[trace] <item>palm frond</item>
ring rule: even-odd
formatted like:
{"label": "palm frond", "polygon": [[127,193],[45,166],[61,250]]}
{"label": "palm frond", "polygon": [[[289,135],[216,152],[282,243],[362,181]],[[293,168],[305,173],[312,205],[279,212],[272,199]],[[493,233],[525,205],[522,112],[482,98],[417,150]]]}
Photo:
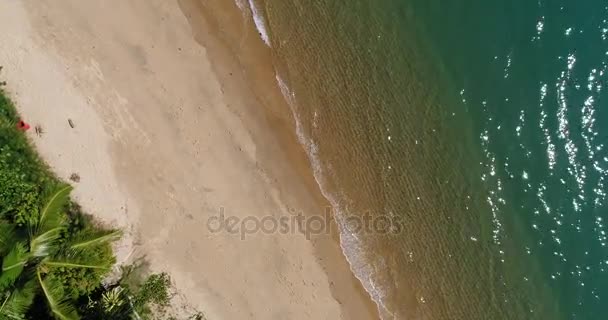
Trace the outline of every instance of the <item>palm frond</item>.
{"label": "palm frond", "polygon": [[111,231],[104,230],[100,230],[102,231],[86,232],[72,240],[70,246],[71,249],[82,249],[110,242],[117,240],[122,236],[122,232],[117,230],[109,230]]}
{"label": "palm frond", "polygon": [[106,310],[110,311],[117,306],[119,307],[124,305],[124,301],[123,297],[125,289],[119,286],[103,293],[102,296],[102,302]]}
{"label": "palm frond", "polygon": [[97,269],[108,270],[111,268],[106,265],[91,264],[86,262],[66,261],[50,260],[43,263],[47,266],[53,267],[74,268]]}
{"label": "palm frond", "polygon": [[47,277],[44,280],[38,269],[37,274],[38,281],[48,305],[49,308],[55,317],[61,320],[76,320],[80,319],[74,307],[69,303],[69,299],[65,295],[62,286],[55,280]]}
{"label": "palm frond", "polygon": [[71,185],[61,185],[55,189],[50,194],[45,205],[40,212],[39,218],[35,227],[36,231],[35,234],[39,233],[43,233],[47,231],[61,226],[64,221],[63,211],[69,200],[69,195],[72,189]]}
{"label": "palm frond", "polygon": [[18,279],[22,272],[28,260],[29,256],[24,244],[20,243],[16,243],[13,248],[4,258],[2,264],[2,272],[0,275],[0,289],[5,289],[9,287]]}
{"label": "palm frond", "polygon": [[53,256],[43,260],[43,264],[50,267],[81,268],[107,270],[111,269],[114,261],[106,259],[104,256],[96,255],[92,255],[85,249],[66,249]]}
{"label": "palm frond", "polygon": [[36,283],[34,278],[23,285],[18,289],[8,293],[7,297],[2,302],[0,306],[0,318],[5,317],[5,318],[19,320],[24,319],[24,315],[32,304],[35,296],[36,288]]}
{"label": "palm frond", "polygon": [[64,229],[61,225],[52,229],[47,230],[43,233],[39,234],[31,240],[30,245],[30,250],[33,256],[38,257],[44,257],[49,255],[54,251],[52,250],[58,249],[57,244],[57,240],[59,240],[61,233]]}
{"label": "palm frond", "polygon": [[72,189],[70,185],[63,185],[56,188],[51,192],[45,205],[40,212],[39,218],[30,225],[30,250],[35,257],[44,257],[50,255],[56,247],[58,238],[59,239],[64,228],[65,216],[63,210],[69,200],[69,194]]}

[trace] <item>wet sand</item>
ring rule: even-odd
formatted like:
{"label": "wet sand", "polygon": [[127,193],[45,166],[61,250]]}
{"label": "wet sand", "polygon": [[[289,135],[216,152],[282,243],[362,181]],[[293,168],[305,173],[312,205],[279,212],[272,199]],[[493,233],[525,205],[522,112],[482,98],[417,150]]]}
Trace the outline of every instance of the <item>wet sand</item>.
{"label": "wet sand", "polygon": [[[41,138],[29,133],[39,151],[59,176],[66,179],[75,172],[81,176],[81,182],[76,185],[75,196],[85,209],[104,221],[125,229],[128,234],[118,248],[119,261],[126,262],[145,256],[154,271],[168,271],[179,294],[175,302],[176,309],[184,305],[204,312],[209,319],[377,319],[375,307],[351,273],[338,245],[335,233],[316,236],[309,240],[299,232],[248,235],[245,240],[229,232],[210,233],[207,222],[221,211],[238,218],[286,215],[290,212],[302,212],[307,216],[324,214],[326,204],[314,182],[303,150],[297,143],[289,111],[276,84],[269,53],[250,22],[244,23],[240,12],[232,2],[183,0],[178,2],[157,0],[102,1],[50,0],[0,2],[0,63],[5,67],[1,76],[9,83],[7,89],[27,121],[44,127],[45,133]],[[70,128],[68,118],[76,125]]]}

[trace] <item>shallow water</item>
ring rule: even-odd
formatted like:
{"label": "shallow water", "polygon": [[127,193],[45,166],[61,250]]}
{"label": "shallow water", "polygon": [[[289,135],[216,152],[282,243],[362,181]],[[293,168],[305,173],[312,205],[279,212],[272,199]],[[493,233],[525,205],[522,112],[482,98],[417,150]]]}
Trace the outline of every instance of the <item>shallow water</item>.
{"label": "shallow water", "polygon": [[[602,319],[601,304],[608,296],[608,239],[606,235],[606,181],[608,158],[604,144],[608,142],[607,109],[603,100],[608,67],[608,9],[601,1],[453,1],[439,0],[379,1],[361,0],[285,1],[256,1],[256,25],[276,56],[277,79],[298,120],[297,133],[308,152],[324,194],[331,201],[342,229],[342,244],[353,270],[377,303],[386,319]],[[402,221],[402,229],[388,233],[353,231],[348,218],[367,214]]]}

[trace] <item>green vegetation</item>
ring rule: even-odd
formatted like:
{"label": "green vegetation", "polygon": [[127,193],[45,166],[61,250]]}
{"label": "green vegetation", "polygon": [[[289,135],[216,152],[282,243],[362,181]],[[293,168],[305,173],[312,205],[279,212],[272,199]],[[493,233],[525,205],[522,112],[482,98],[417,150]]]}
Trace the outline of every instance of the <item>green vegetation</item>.
{"label": "green vegetation", "polygon": [[[63,210],[66,206],[69,199],[70,186],[64,185],[50,193],[46,202],[36,214],[27,216],[23,225],[12,223],[10,214],[4,220],[0,220],[1,242],[5,245],[0,248],[0,253],[4,256],[2,264],[2,274],[0,274],[0,291],[4,292],[3,303],[0,312],[13,317],[23,316],[34,300],[36,294],[42,295],[49,311],[59,319],[78,319],[75,307],[71,302],[81,294],[88,294],[101,283],[102,278],[115,262],[112,255],[99,255],[93,254],[118,236],[118,232],[113,231],[79,232],[73,235],[64,231],[68,230],[68,219]],[[83,282],[84,286],[72,286]]]}
{"label": "green vegetation", "polygon": [[2,267],[0,274],[0,320],[36,318],[79,319],[77,302],[80,297],[88,295],[101,287],[101,282],[115,262],[110,243],[119,237],[119,231],[106,230],[96,225],[71,204],[69,196],[72,187],[54,177],[30,146],[24,134],[17,129],[18,116],[12,104],[4,95],[0,93],[0,259]]}
{"label": "green vegetation", "polygon": [[166,306],[169,306],[170,298],[169,290],[170,286],[170,278],[165,272],[160,274],[151,274],[141,285],[133,286],[126,286],[134,294],[133,303],[135,311],[141,316],[145,318],[149,318],[153,314],[151,306],[155,306],[157,314],[164,314]]}
{"label": "green vegetation", "polygon": [[[164,315],[171,298],[170,289],[171,281],[167,274],[153,274],[146,277],[140,266],[122,267],[121,279],[115,284],[101,284],[116,262],[110,243],[120,237],[120,231],[106,229],[82,212],[79,206],[70,200],[71,186],[57,179],[33,150],[24,134],[16,128],[19,118],[13,105],[0,89],[0,316],[0,320],[52,319],[65,320],[79,319],[92,320],[104,319],[121,320],[139,319],[152,320]],[[201,313],[197,313],[188,319],[204,319]]]}

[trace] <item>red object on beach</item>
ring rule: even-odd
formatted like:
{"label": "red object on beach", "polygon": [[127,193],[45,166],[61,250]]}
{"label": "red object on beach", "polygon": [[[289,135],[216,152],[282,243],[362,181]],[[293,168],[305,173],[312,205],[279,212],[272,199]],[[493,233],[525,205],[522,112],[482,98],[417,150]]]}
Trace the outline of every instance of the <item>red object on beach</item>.
{"label": "red object on beach", "polygon": [[30,125],[23,121],[24,120],[19,120],[17,124],[17,128],[22,131],[26,131],[30,129]]}

